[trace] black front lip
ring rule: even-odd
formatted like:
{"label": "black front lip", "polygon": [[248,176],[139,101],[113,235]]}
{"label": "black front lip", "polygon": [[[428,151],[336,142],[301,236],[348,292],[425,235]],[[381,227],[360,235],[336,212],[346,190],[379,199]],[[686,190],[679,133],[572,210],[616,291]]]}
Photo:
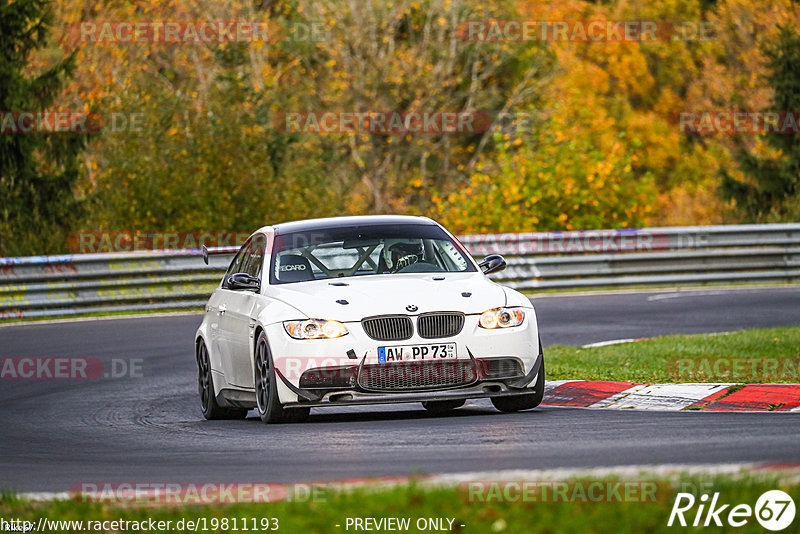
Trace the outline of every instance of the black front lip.
{"label": "black front lip", "polygon": [[[289,389],[298,396],[300,404],[311,403],[320,403],[327,404],[331,401],[323,401],[326,395],[340,393],[344,395],[350,392],[366,395],[374,395],[378,397],[393,397],[399,400],[401,396],[406,395],[414,396],[440,392],[447,393],[473,389],[483,385],[501,384],[510,390],[524,390],[537,376],[541,367],[542,357],[541,343],[539,354],[532,368],[525,376],[506,378],[489,378],[477,379],[469,383],[452,386],[429,387],[398,391],[374,390],[363,388],[357,379],[355,385],[345,385],[338,387],[331,387],[308,389],[302,389],[294,385],[283,375],[279,369],[275,370],[276,374]],[[357,366],[359,376],[364,363],[363,358],[361,363]],[[490,394],[480,394],[474,396],[479,397],[491,396]],[[474,355],[468,350],[470,357],[475,362]]]}

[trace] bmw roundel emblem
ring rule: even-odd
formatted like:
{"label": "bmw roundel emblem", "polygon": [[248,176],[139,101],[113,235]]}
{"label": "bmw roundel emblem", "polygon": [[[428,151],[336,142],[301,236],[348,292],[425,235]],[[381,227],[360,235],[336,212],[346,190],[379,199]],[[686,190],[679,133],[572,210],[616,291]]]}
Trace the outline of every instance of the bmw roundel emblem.
{"label": "bmw roundel emblem", "polygon": [[418,309],[419,308],[415,305],[411,304],[406,306],[406,310],[409,312],[416,312]]}

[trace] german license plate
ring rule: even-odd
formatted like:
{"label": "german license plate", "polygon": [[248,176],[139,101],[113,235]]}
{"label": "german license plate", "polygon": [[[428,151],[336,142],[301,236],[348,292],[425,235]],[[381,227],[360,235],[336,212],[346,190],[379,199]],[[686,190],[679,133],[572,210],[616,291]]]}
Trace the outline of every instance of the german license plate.
{"label": "german license plate", "polygon": [[409,345],[401,346],[383,346],[378,348],[378,359],[379,363],[385,363],[399,361],[428,360],[447,358],[456,358],[456,343],[439,343],[437,344]]}

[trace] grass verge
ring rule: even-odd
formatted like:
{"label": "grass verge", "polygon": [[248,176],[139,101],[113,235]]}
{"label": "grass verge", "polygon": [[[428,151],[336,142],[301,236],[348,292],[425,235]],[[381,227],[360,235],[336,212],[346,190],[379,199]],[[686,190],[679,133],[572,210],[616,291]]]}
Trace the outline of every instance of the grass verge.
{"label": "grass verge", "polygon": [[582,348],[563,346],[552,346],[544,349],[548,380],[573,379],[625,381],[654,383],[671,382],[736,382],[759,383],[799,383],[800,377],[800,327],[749,330],[722,334],[674,335],[603,347]]}
{"label": "grass verge", "polygon": [[[653,493],[619,493],[620,498],[614,497],[613,484],[620,481],[614,478],[587,480],[579,478],[569,480],[569,490],[560,497],[545,498],[541,488],[547,482],[525,481],[539,485],[539,490],[529,493],[508,493],[511,503],[501,493],[470,493],[466,486],[427,488],[414,484],[378,490],[366,488],[344,493],[328,493],[325,498],[314,501],[198,506],[131,506],[80,502],[76,500],[29,502],[8,494],[0,498],[0,516],[38,523],[40,518],[59,521],[83,521],[82,529],[86,531],[87,521],[171,521],[171,527],[161,532],[181,532],[176,526],[180,520],[205,520],[206,530],[198,527],[199,532],[265,532],[259,525],[274,525],[277,518],[278,532],[302,533],[354,532],[353,526],[347,527],[347,518],[376,518],[387,517],[408,518],[410,526],[406,532],[419,532],[417,521],[421,518],[439,519],[451,532],[510,533],[536,532],[543,533],[650,533],[684,531],[680,526],[667,527],[667,523],[678,491],[694,494],[698,505],[700,495],[719,493],[719,504],[745,504],[754,508],[759,498],[765,491],[779,489],[789,494],[796,502],[800,502],[800,485],[797,480],[768,476],[694,475],[643,481],[661,488]],[[711,527],[714,532],[764,532],[755,517],[751,516],[744,527]],[[48,532],[70,532],[81,530],[75,525],[49,525]],[[603,490],[594,493],[595,498],[575,490],[588,488],[599,481],[603,482]],[[109,525],[107,529],[94,532],[128,532],[136,529]],[[693,521],[698,507],[696,505],[684,514],[689,524]],[[800,521],[796,520],[783,533],[798,532]],[[727,512],[720,517],[724,524]],[[245,519],[249,527],[241,528]],[[227,529],[221,522],[227,518]],[[238,524],[233,528],[234,517]]]}

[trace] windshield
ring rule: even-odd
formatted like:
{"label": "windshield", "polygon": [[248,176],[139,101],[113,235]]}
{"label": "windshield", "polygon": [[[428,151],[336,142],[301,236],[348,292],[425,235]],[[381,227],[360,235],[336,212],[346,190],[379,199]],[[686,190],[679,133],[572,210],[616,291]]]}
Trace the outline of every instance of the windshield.
{"label": "windshield", "polygon": [[455,272],[476,272],[475,266],[468,259],[462,246],[456,242],[440,227],[432,225],[407,224],[401,225],[372,226],[336,228],[276,235],[270,267],[270,284],[277,284],[346,277],[385,274]]}

